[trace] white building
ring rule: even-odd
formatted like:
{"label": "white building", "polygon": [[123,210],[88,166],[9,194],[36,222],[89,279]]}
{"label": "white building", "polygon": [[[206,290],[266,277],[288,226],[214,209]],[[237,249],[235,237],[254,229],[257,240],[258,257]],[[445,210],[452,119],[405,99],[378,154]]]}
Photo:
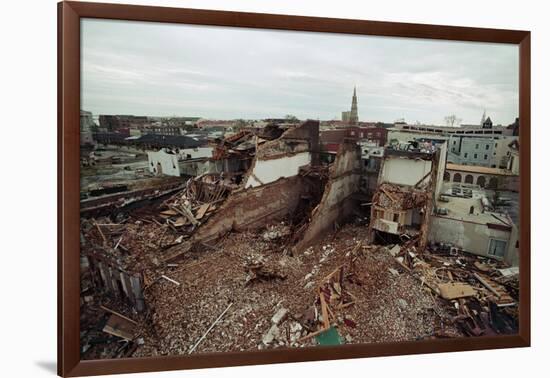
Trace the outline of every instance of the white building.
{"label": "white building", "polygon": [[437,209],[431,217],[430,232],[429,237],[430,241],[449,245],[470,253],[482,256],[504,261],[511,265],[517,265],[519,248],[518,233],[518,228],[507,214],[501,214],[492,211],[484,191],[477,185],[446,183],[443,190],[436,203]]}
{"label": "white building", "polygon": [[397,141],[401,143],[406,143],[409,141],[421,139],[431,139],[436,138],[448,141],[448,152],[447,159],[449,163],[499,168],[506,168],[510,154],[508,145],[519,138],[508,134],[512,131],[506,128],[500,127],[489,129],[478,128],[448,127],[405,125],[403,126],[389,129],[387,138],[389,143]]}
{"label": "white building", "polygon": [[187,169],[187,165],[193,163],[193,171],[198,171],[194,174],[201,174],[203,170],[208,170],[208,159],[212,157],[213,148],[209,147],[170,150],[165,148],[158,151],[151,151],[147,152],[148,158],[148,167],[150,172],[155,175],[179,176],[190,173],[189,169]]}

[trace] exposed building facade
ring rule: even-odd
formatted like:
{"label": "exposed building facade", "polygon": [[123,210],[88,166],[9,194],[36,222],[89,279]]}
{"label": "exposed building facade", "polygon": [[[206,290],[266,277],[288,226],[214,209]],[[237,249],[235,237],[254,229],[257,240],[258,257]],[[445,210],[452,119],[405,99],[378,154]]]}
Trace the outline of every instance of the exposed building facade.
{"label": "exposed building facade", "polygon": [[450,181],[454,183],[475,184],[482,188],[515,191],[519,191],[519,168],[517,174],[508,169],[492,168],[477,166],[448,163],[446,164],[445,181]]}
{"label": "exposed building facade", "polygon": [[425,247],[428,241],[429,221],[433,208],[432,203],[434,198],[441,188],[443,180],[446,152],[446,142],[435,148],[415,147],[411,144],[406,147],[399,146],[385,149],[378,177],[378,187],[372,199],[369,233],[370,241],[384,244],[400,242],[404,236],[408,240],[415,240],[421,250]]}

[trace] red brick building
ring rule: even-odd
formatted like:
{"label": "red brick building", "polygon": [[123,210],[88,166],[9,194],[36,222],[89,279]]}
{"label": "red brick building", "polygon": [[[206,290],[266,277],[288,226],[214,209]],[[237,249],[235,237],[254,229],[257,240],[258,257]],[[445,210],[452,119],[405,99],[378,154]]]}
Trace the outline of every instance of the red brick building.
{"label": "red brick building", "polygon": [[340,144],[343,143],[344,139],[369,140],[378,142],[378,146],[385,146],[387,139],[387,129],[382,127],[372,127],[350,126],[351,127],[321,130],[320,135],[320,142],[324,150],[331,153],[337,153]]}

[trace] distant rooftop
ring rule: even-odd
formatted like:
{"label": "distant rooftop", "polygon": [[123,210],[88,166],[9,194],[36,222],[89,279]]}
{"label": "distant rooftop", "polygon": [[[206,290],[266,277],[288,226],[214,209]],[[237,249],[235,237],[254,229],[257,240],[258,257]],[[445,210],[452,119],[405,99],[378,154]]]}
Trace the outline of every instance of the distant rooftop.
{"label": "distant rooftop", "polygon": [[507,170],[498,168],[493,168],[481,166],[463,165],[459,164],[447,163],[446,168],[448,170],[460,171],[465,172],[485,174],[492,175],[496,175],[511,176],[515,174]]}
{"label": "distant rooftop", "polygon": [[[502,214],[485,210],[484,209],[483,201],[488,202],[485,191],[476,185],[468,185],[452,183],[445,183],[442,192],[442,198],[438,198],[436,202],[438,210],[443,208],[447,210],[447,215],[442,215],[438,214],[437,216],[482,224],[492,224],[503,227],[511,227],[512,221],[506,214]],[[473,206],[473,213],[470,215],[470,210]]]}
{"label": "distant rooftop", "polygon": [[475,125],[463,125],[458,127],[431,125],[418,125],[400,124],[396,124],[389,130],[406,131],[410,132],[427,133],[459,134],[460,135],[464,134],[491,135],[498,134],[496,135],[505,134],[511,135],[506,127],[498,125],[491,128],[485,128]]}

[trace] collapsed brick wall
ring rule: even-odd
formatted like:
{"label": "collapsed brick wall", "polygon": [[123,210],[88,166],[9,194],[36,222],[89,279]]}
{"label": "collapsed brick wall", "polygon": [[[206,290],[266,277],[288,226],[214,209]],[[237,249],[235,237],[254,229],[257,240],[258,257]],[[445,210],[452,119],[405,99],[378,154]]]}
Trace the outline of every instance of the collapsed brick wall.
{"label": "collapsed brick wall", "polygon": [[278,138],[257,145],[255,157],[243,180],[245,188],[254,187],[270,183],[281,177],[290,177],[298,175],[300,168],[307,165],[315,165],[316,157],[318,154],[318,143],[319,121],[309,120],[299,125],[285,130]]}
{"label": "collapsed brick wall", "polygon": [[346,142],[341,145],[335,161],[330,169],[330,177],[327,183],[321,200],[317,207],[312,211],[311,220],[302,238],[294,247],[294,251],[301,252],[322,236],[327,231],[331,230],[336,222],[342,221],[353,212],[354,206],[354,202],[350,197],[359,191],[361,174],[360,175],[361,153],[360,148],[354,143],[350,142]]}
{"label": "collapsed brick wall", "polygon": [[306,151],[311,152],[312,164],[315,166],[319,164],[319,121],[313,120],[308,120],[296,127],[291,128],[287,130],[277,139],[267,142],[258,148],[256,155],[257,159],[265,159],[276,158],[286,154],[293,154]]}
{"label": "collapsed brick wall", "polygon": [[302,195],[309,191],[309,186],[305,179],[298,175],[298,169],[295,175],[280,177],[274,181],[264,182],[257,180],[260,184],[259,186],[247,186],[250,176],[254,177],[254,169],[258,161],[269,160],[279,160],[284,161],[290,157],[305,153],[311,154],[310,166],[318,160],[319,142],[319,121],[309,120],[296,127],[288,129],[278,138],[257,146],[256,155],[244,179],[244,186],[230,194],[223,204],[209,220],[197,229],[189,240],[165,255],[164,261],[170,261],[177,258],[194,245],[207,242],[215,239],[232,230],[251,229],[261,228],[274,221],[290,218],[300,202]]}
{"label": "collapsed brick wall", "polygon": [[[307,185],[303,178],[297,175],[289,177],[280,178],[275,181],[257,187],[242,189],[232,192],[225,202],[216,213],[204,226],[199,228],[193,236],[192,241],[206,241],[214,239],[233,229],[260,228],[275,220],[280,220],[290,217],[298,205],[302,194],[307,191]],[[252,173],[257,161],[261,160],[280,159],[304,152],[311,152],[312,163],[318,159],[319,127],[319,121],[309,120],[298,126],[285,131],[279,138],[258,146],[255,159],[248,173]]]}
{"label": "collapsed brick wall", "polygon": [[251,228],[257,229],[265,226],[270,222],[284,219],[290,216],[296,208],[302,193],[307,189],[304,180],[299,176],[282,178],[272,183],[257,187],[235,191],[231,194],[222,206],[208,222],[197,230],[191,239],[196,242],[203,242],[214,239],[229,231]]}

